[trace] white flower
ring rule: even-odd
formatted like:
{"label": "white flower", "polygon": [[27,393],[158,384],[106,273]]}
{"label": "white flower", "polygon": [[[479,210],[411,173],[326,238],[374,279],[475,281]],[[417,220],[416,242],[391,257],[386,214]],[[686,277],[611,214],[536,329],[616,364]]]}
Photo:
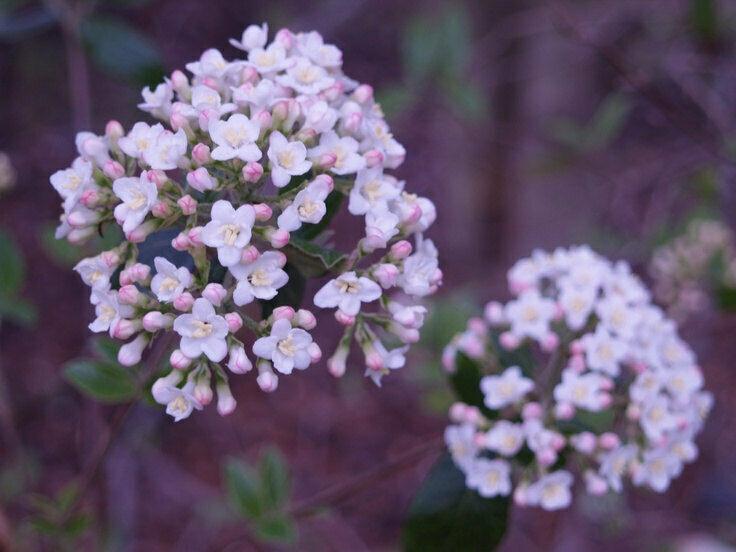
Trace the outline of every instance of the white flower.
{"label": "white flower", "polygon": [[178,268],[165,258],[160,256],[154,258],[154,263],[157,273],[151,280],[151,289],[159,301],[170,302],[174,300],[186,290],[193,283],[193,276],[186,267]]}
{"label": "white flower", "polygon": [[289,232],[299,229],[303,223],[315,224],[321,221],[326,213],[326,206],[325,201],[331,190],[331,186],[328,180],[321,178],[317,178],[309,184],[296,195],[293,201],[279,216],[277,220],[278,227]]}
{"label": "white flower", "polygon": [[622,488],[622,479],[626,474],[629,467],[636,457],[638,448],[634,445],[624,445],[602,454],[599,460],[600,464],[599,474],[605,478],[612,489],[617,492],[621,492]]}
{"label": "white flower", "polygon": [[302,175],[311,169],[312,163],[306,160],[307,152],[306,146],[302,142],[298,141],[289,142],[283,134],[277,131],[273,131],[270,136],[269,141],[270,146],[267,153],[270,163],[272,181],[276,187],[283,187],[288,184],[292,176]]}
{"label": "white flower", "polygon": [[595,333],[586,335],[580,340],[586,352],[586,364],[590,369],[600,371],[615,376],[619,375],[620,369],[620,365],[626,354],[627,350],[625,344],[621,341],[615,338],[602,326],[598,326]]}
{"label": "white flower", "polygon": [[568,471],[560,470],[555,472],[545,475],[527,488],[527,498],[530,504],[537,504],[546,510],[556,510],[568,507],[570,504],[572,496],[570,488],[573,481],[572,475]]}
{"label": "white flower", "polygon": [[236,211],[231,203],[225,200],[219,200],[213,204],[211,212],[211,221],[202,229],[201,240],[208,246],[217,248],[219,261],[223,266],[230,267],[240,262],[243,249],[250,243],[253,226],[255,222],[255,211],[251,205],[242,205]]}
{"label": "white flower", "polygon": [[177,422],[190,416],[194,409],[201,410],[203,405],[194,397],[194,389],[195,385],[194,381],[188,381],[181,389],[173,385],[169,385],[158,390],[155,396],[156,401],[160,404],[166,404],[166,413],[174,418],[174,421]]}
{"label": "white flower", "polygon": [[406,306],[394,301],[389,303],[388,309],[394,320],[405,327],[419,329],[423,326],[426,314],[428,312],[426,307],[419,305],[412,305]]}
{"label": "white flower", "polygon": [[484,439],[486,447],[504,456],[514,456],[520,450],[524,443],[525,439],[525,433],[522,425],[513,423],[505,420],[501,420],[496,422],[486,434]]}
{"label": "white flower", "polygon": [[445,429],[444,436],[445,442],[452,456],[454,462],[461,467],[469,467],[474,460],[479,450],[475,437],[476,433],[475,428],[470,424],[465,424],[461,425],[453,425],[449,426]]}
{"label": "white flower", "polygon": [[[413,210],[418,206],[421,211],[421,215],[417,221],[413,223],[406,224],[406,232],[424,232],[436,221],[436,209],[434,203],[430,200],[405,191],[402,191],[398,197],[389,203],[390,209],[403,221],[407,221],[408,217],[413,214]],[[403,182],[395,187],[403,187]]]}
{"label": "white flower", "polygon": [[644,405],[640,420],[640,425],[649,439],[655,441],[662,437],[664,434],[675,429],[677,425],[677,418],[670,409],[670,400],[664,395],[661,394],[648,399]]}
{"label": "white flower", "polygon": [[321,100],[311,104],[305,111],[304,119],[304,128],[311,129],[320,134],[322,134],[333,129],[338,118],[338,114],[336,110],[332,109],[327,102]]}
{"label": "white flower", "polygon": [[176,133],[166,130],[162,131],[154,140],[148,149],[143,152],[143,157],[145,161],[152,169],[161,170],[169,170],[176,169],[180,161],[187,152],[188,141],[185,133],[183,129],[179,129]]}
{"label": "white flower", "polygon": [[357,174],[354,185],[350,192],[348,209],[351,214],[358,215],[365,214],[371,210],[387,209],[389,201],[398,197],[401,191],[394,185],[390,179],[384,177],[383,172],[381,167],[374,167],[368,169],[360,170]]}
{"label": "white flower", "polygon": [[364,243],[364,249],[369,252],[375,251],[377,249],[385,248],[390,240],[399,233],[399,219],[396,215],[385,209],[375,209],[367,213],[365,218],[366,224],[366,239]]}
{"label": "white flower", "polygon": [[350,316],[357,315],[363,302],[371,302],[379,298],[382,293],[381,287],[374,281],[366,277],[358,277],[355,272],[347,272],[325,284],[315,295],[314,300],[315,305],[322,308],[330,308],[337,307],[344,313]]}
{"label": "white flower", "polygon": [[308,58],[314,63],[323,67],[339,67],[342,63],[342,53],[335,45],[324,44],[322,35],[315,31],[307,33],[300,33],[297,37],[297,48],[300,54]]}
{"label": "white flower", "polygon": [[596,308],[596,313],[600,319],[603,326],[611,332],[620,337],[625,338],[629,338],[633,337],[637,327],[639,310],[628,304],[621,296],[613,295],[605,298],[597,303]]}
{"label": "white flower", "polygon": [[151,113],[155,117],[162,119],[167,119],[170,113],[173,96],[173,88],[168,80],[163,83],[159,83],[153,91],[147,85],[142,91],[143,102],[138,104],[138,108],[143,111]]}
{"label": "white flower", "polygon": [[280,319],[274,322],[269,336],[260,338],[253,344],[253,353],[257,356],[272,361],[275,369],[284,374],[290,374],[294,368],[301,369],[307,368],[312,361],[308,350],[312,342],[312,337],[308,332],[300,328],[292,328],[290,321],[286,319]]}
{"label": "white flower", "polygon": [[258,47],[251,49],[248,56],[248,61],[260,74],[268,74],[283,70],[293,65],[294,61],[292,58],[288,58],[285,49],[279,44],[274,42],[266,48]]}
{"label": "white flower", "polygon": [[234,110],[236,106],[232,103],[222,103],[222,97],[218,91],[206,85],[197,85],[192,88],[191,105],[194,109],[193,115],[209,110],[214,111],[218,117],[230,112]]}
{"label": "white flower", "polygon": [[477,490],[480,495],[484,497],[489,498],[496,496],[507,496],[511,493],[510,466],[505,460],[489,460],[485,458],[479,458],[470,464],[466,479],[467,486]]}
{"label": "white flower", "polygon": [[665,449],[646,450],[643,455],[643,462],[637,464],[633,472],[632,481],[637,485],[647,485],[652,489],[660,493],[666,491],[670,484],[671,480],[679,475],[682,469],[682,462],[677,455]]}
{"label": "white flower", "polygon": [[275,99],[281,95],[278,92],[279,88],[273,81],[266,79],[262,79],[255,85],[250,82],[245,83],[237,88],[233,88],[233,101],[241,105],[248,104],[251,106],[251,116],[258,111],[269,108]]}
{"label": "white flower", "polygon": [[213,362],[220,362],[227,355],[227,348],[226,337],[228,333],[228,327],[225,318],[217,314],[212,304],[204,298],[198,298],[194,303],[191,314],[182,314],[175,319],[173,329],[181,336],[180,349],[187,357],[196,358],[203,354]]}
{"label": "white flower", "polygon": [[321,135],[319,145],[309,150],[309,158],[317,162],[324,155],[331,154],[335,156],[335,162],[330,171],[339,175],[345,175],[355,173],[364,168],[365,164],[365,159],[358,153],[359,145],[357,141],[353,138],[348,136],[344,137],[340,137],[333,131],[329,131]]}
{"label": "white flower", "polygon": [[247,52],[257,48],[263,48],[267,42],[268,32],[268,23],[263,23],[260,27],[256,25],[250,25],[244,30],[240,41],[233,39],[229,40],[230,44],[236,48]]}
{"label": "white flower", "polygon": [[583,328],[588,320],[593,309],[596,298],[595,292],[589,288],[585,288],[581,289],[573,286],[564,286],[561,290],[559,299],[559,303],[565,314],[565,319],[568,326],[573,330],[579,330]]}
{"label": "white flower", "polygon": [[412,296],[421,297],[431,294],[435,289],[439,265],[438,258],[438,252],[432,240],[424,239],[417,237],[417,244],[416,251],[404,260],[403,264],[402,271],[397,281],[397,285],[402,288],[405,293]]}
{"label": "white flower", "polygon": [[221,120],[209,122],[209,133],[216,146],[211,153],[213,159],[224,161],[237,158],[247,162],[258,161],[261,157],[261,152],[255,143],[260,133],[260,127],[241,113],[235,113],[225,121]]}
{"label": "white flower", "polygon": [[527,337],[535,339],[543,339],[550,331],[549,325],[555,315],[555,306],[554,302],[541,296],[537,290],[532,289],[524,292],[515,300],[508,302],[505,308],[505,316],[511,325],[511,332],[520,338]]}
{"label": "white flower", "polygon": [[554,398],[558,401],[574,405],[581,408],[592,411],[599,411],[610,405],[610,397],[604,390],[609,380],[603,376],[596,373],[578,374],[571,370],[563,370],[562,375],[562,381],[554,388]]}
{"label": "white flower", "polygon": [[61,170],[54,173],[50,178],[50,182],[54,188],[64,200],[64,209],[69,210],[76,204],[84,191],[94,185],[92,178],[92,172],[93,168],[91,163],[81,158],[74,159],[74,161],[71,168]]}
{"label": "white flower", "polygon": [[486,376],[481,379],[480,388],[484,395],[484,402],[488,408],[495,409],[499,409],[519,401],[535,387],[533,381],[523,376],[520,368],[515,365],[506,369],[502,374],[494,376]]}
{"label": "white flower", "polygon": [[[296,59],[295,63],[286,69],[286,74],[277,76],[276,81],[283,86],[292,88],[301,94],[308,94],[312,95],[317,94],[333,85],[335,81],[334,78],[330,77],[326,70],[319,66],[314,64],[307,58],[301,57]],[[257,67],[260,72],[261,69]]]}
{"label": "white flower", "polygon": [[405,355],[409,348],[408,346],[400,347],[389,351],[385,347],[379,340],[374,340],[372,344],[373,349],[380,358],[382,367],[381,369],[375,369],[370,367],[366,367],[365,376],[371,378],[376,385],[380,386],[382,377],[388,374],[390,370],[394,370],[402,368],[406,362]]}
{"label": "white flower", "polygon": [[690,397],[702,388],[703,382],[703,377],[701,372],[696,366],[684,366],[675,368],[669,371],[665,380],[665,384],[668,390],[676,400],[682,403],[686,403]]}
{"label": "white flower", "polygon": [[149,177],[148,173],[144,171],[139,177],[125,177],[117,179],[113,182],[113,193],[123,201],[115,207],[114,212],[115,218],[120,222],[125,233],[129,233],[141,224],[157,200],[158,194],[156,184]]}
{"label": "white flower", "polygon": [[274,251],[267,251],[262,254],[254,261],[250,263],[240,263],[230,266],[229,270],[238,281],[237,285],[233,294],[233,300],[237,306],[241,306],[251,303],[254,299],[269,300],[274,298],[278,294],[277,290],[285,285],[289,279],[287,273],[282,269],[285,259],[282,253]]}
{"label": "white flower", "polygon": [[231,64],[226,61],[218,49],[207,49],[202,55],[199,61],[186,64],[186,68],[193,74],[200,77],[211,77],[217,79],[224,77],[231,67]]}
{"label": "white flower", "polygon": [[101,255],[83,259],[76,264],[74,269],[80,276],[85,284],[89,286],[93,289],[103,291],[109,289],[110,285],[110,278],[117,268],[117,265],[111,265],[106,262]]}
{"label": "white flower", "polygon": [[127,156],[142,160],[146,154],[155,142],[157,138],[164,130],[162,124],[157,124],[150,126],[144,122],[136,122],[132,128],[126,136],[122,137],[117,141],[120,148]]}
{"label": "white flower", "polygon": [[102,168],[108,160],[110,160],[108,145],[106,139],[89,132],[80,132],[76,134],[75,142],[78,152],[82,158],[93,163],[98,167]]}
{"label": "white flower", "polygon": [[119,320],[131,318],[134,314],[134,310],[132,306],[119,304],[117,291],[113,290],[93,290],[92,293],[91,301],[95,306],[96,319],[89,325],[89,329],[96,333],[107,331],[112,331]]}

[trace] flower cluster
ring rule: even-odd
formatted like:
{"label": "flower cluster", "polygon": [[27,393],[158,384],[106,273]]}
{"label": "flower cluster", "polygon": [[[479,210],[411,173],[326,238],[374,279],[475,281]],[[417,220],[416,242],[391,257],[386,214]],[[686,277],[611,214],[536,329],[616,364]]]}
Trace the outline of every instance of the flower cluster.
{"label": "flower cluster", "polygon": [[696,219],[689,224],[685,233],[655,251],[650,266],[650,273],[654,281],[654,293],[657,300],[668,307],[668,313],[676,319],[683,320],[689,315],[707,308],[711,306],[716,295],[726,289],[736,290],[736,241],[730,228],[718,220]]}
{"label": "flower cluster", "polygon": [[647,290],[625,262],[613,264],[584,246],[547,252],[537,252],[515,264],[508,274],[510,289],[515,298],[504,305],[494,302],[487,304],[483,318],[471,319],[465,332],[455,337],[445,350],[444,365],[453,374],[468,370],[475,373],[482,397],[477,404],[456,403],[449,412],[453,424],[446,429],[445,439],[457,466],[465,473],[467,485],[486,497],[513,495],[516,503],[554,510],[570,505],[575,472],[582,477],[586,490],[593,495],[621,491],[625,479],[662,493],[698,453],[694,440],[712,404],[712,395],[702,390],[703,378],[691,349],[679,338],[675,324],[651,303]]}
{"label": "flower cluster", "polygon": [[[316,325],[315,316],[292,299],[306,277],[333,276],[313,297],[315,306],[335,310],[335,318],[345,326],[343,337],[327,365],[334,376],[342,376],[353,338],[363,347],[367,373],[377,384],[389,370],[402,367],[407,346],[418,339],[425,312],[418,299],[434,292],[442,280],[435,246],[422,235],[437,217],[431,201],[406,191],[404,182],[387,173],[402,164],[406,151],[393,137],[369,85],[356,83],[341,72],[342,52],[315,32],[296,34],[282,28],[268,44],[268,26],[250,26],[231,45],[245,53],[245,59],[227,61],[217,49],[206,50],[199,60],[186,65],[191,77],[178,70],[154,89],[144,88],[140,108],[161,122],[137,122],[126,132],[116,120],[108,123],[103,136],[81,131],[75,140],[79,155],[69,168],[55,172],[50,181],[64,202],[57,236],[79,244],[109,225],[119,225],[125,237],[118,247],[82,261],[74,268],[91,288],[96,317],[90,329],[130,341],[120,349],[119,361],[126,365],[136,364],[155,335],[173,331],[181,342],[170,358],[173,371],[153,384],[153,395],[178,421],[213,399],[211,380],[215,379],[219,411],[224,414],[236,407],[221,362],[235,373],[248,372],[253,364],[236,332],[244,325],[256,338],[252,348],[261,389],[274,391],[280,375],[303,369],[320,359],[321,351],[308,332]],[[326,246],[327,228],[344,197],[350,214],[360,217],[366,231],[352,251],[341,252]],[[264,320],[256,321],[244,311],[255,301],[264,307]]]}

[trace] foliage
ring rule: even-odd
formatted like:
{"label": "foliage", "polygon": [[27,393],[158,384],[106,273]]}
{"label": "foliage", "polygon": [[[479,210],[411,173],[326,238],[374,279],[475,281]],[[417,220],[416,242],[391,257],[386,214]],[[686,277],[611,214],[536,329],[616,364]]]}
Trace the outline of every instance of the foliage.
{"label": "foliage", "polygon": [[25,267],[23,258],[18,248],[10,236],[4,232],[0,231],[0,320],[7,320],[25,326],[31,326],[36,320],[36,309],[19,295],[25,280]]}

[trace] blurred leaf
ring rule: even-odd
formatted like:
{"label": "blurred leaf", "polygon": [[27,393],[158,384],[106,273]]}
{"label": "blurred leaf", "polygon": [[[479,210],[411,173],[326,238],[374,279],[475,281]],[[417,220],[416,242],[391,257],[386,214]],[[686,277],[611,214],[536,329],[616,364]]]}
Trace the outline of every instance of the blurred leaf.
{"label": "blurred leaf", "polygon": [[259,471],[264,502],[266,509],[276,510],[280,509],[284,504],[290,492],[290,485],[288,469],[284,460],[280,452],[274,449],[268,449],[262,455],[259,466]]}
{"label": "blurred leaf", "polygon": [[441,44],[431,19],[424,17],[417,17],[411,21],[404,33],[402,50],[404,67],[410,81],[414,83],[420,82],[438,69],[439,60],[441,56],[440,50]]}
{"label": "blurred leaf", "polygon": [[280,306],[291,306],[296,309],[300,307],[304,296],[306,284],[306,279],[296,267],[292,264],[287,262],[284,269],[289,277],[289,280],[286,285],[279,289],[278,293],[272,300],[266,301],[261,301],[262,315],[264,319],[271,315],[274,309]]}
{"label": "blurred leaf", "polygon": [[296,236],[292,236],[288,244],[283,250],[292,264],[296,265],[305,276],[311,276],[315,277],[323,275],[333,269],[341,262],[345,260],[347,256],[341,252],[325,247],[319,245]]}
{"label": "blurred leaf", "polygon": [[395,85],[382,89],[377,95],[377,101],[380,105],[385,115],[389,118],[398,114],[408,107],[415,99],[416,95],[409,87],[402,85]]}
{"label": "blurred leaf", "polygon": [[494,411],[487,408],[484,402],[484,396],[480,388],[480,382],[482,378],[482,374],[480,368],[476,362],[461,352],[457,352],[455,362],[455,371],[449,375],[450,382],[459,400],[469,405],[478,407],[484,415],[490,419],[495,419],[498,414]]}
{"label": "blurred leaf", "polygon": [[716,40],[719,34],[717,6],[715,0],[691,0],[689,14],[690,24],[697,38],[707,42],[712,42]]}
{"label": "blurred leaf", "polygon": [[12,297],[20,291],[24,276],[24,269],[23,260],[20,252],[10,235],[3,231],[0,231],[0,293],[6,297]]}
{"label": "blurred leaf", "polygon": [[629,100],[625,95],[615,92],[608,95],[601,104],[595,114],[592,121],[588,132],[589,148],[596,149],[600,149],[611,143],[619,134],[631,109],[631,104]]}
{"label": "blurred leaf", "polygon": [[316,224],[305,223],[301,228],[291,235],[306,240],[312,240],[322,233],[328,226],[339,210],[345,196],[337,190],[333,190],[327,197],[325,201],[326,208],[326,212],[322,219]]}
{"label": "blurred leaf", "polygon": [[37,312],[34,306],[30,303],[18,297],[7,297],[0,294],[0,319],[5,319],[13,322],[19,325],[27,327],[32,327],[35,323],[37,319]]}
{"label": "blurred leaf", "polygon": [[118,352],[121,346],[120,342],[106,337],[99,337],[93,340],[92,344],[94,351],[98,353],[103,359],[117,364],[117,358]]}
{"label": "blurred leaf", "polygon": [[458,116],[469,122],[476,121],[486,115],[487,107],[486,99],[481,90],[472,83],[465,80],[454,79],[447,80],[442,84],[442,89],[450,105]]}
{"label": "blurred leaf", "polygon": [[11,9],[15,8],[14,2],[5,2],[0,4],[0,41],[8,43],[23,40],[49,28],[56,24],[56,20],[55,16],[46,6],[42,5],[23,10],[19,13],[12,14],[8,13]]}
{"label": "blurred leaf", "polygon": [[271,543],[290,544],[296,541],[296,527],[293,519],[286,515],[272,515],[260,519],[255,522],[254,527],[256,535],[260,540]]}
{"label": "blurred leaf", "polygon": [[260,486],[258,475],[254,469],[245,463],[235,458],[230,458],[226,460],[223,472],[223,476],[226,489],[229,499],[233,507],[243,516],[250,519],[257,518],[263,513],[259,490]]}
{"label": "blurred leaf", "polygon": [[736,311],[736,288],[722,287],[717,290],[717,298],[718,306],[723,310],[728,312],[732,312]]}
{"label": "blurred leaf", "polygon": [[54,227],[49,225],[44,228],[41,233],[41,244],[48,257],[57,264],[62,267],[70,267],[77,263],[83,256],[80,248],[73,245],[65,239],[56,239]]}
{"label": "blurred leaf", "polygon": [[509,498],[499,497],[491,499],[484,498],[466,487],[465,478],[462,472],[456,468],[449,454],[445,453],[434,466],[413,499],[403,533],[403,549],[408,552],[458,551],[469,552],[492,551],[501,541],[506,531],[509,503]]}
{"label": "blurred leaf", "polygon": [[93,16],[83,22],[81,31],[82,37],[91,58],[102,70],[110,74],[141,84],[153,85],[162,80],[163,72],[160,55],[156,45],[144,35],[121,19],[110,17]]}
{"label": "blurred leaf", "polygon": [[112,403],[126,402],[137,397],[137,385],[132,371],[112,362],[92,360],[75,360],[68,363],[64,370],[65,377],[83,393],[101,402]]}

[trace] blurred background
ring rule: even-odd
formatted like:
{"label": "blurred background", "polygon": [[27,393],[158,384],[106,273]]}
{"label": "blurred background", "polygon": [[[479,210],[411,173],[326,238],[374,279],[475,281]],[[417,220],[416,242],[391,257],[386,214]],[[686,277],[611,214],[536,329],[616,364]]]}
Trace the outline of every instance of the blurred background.
{"label": "blurred background", "polygon": [[[442,346],[487,299],[506,299],[505,272],[513,261],[534,249],[588,242],[607,256],[629,260],[646,280],[653,251],[678,236],[694,216],[715,219],[732,228],[736,212],[736,3],[726,0],[476,0],[472,1],[350,0],[277,1],[195,0],[1,0],[0,5],[0,489],[0,548],[25,550],[268,550],[286,547],[254,536],[223,507],[223,460],[229,457],[253,464],[267,446],[279,449],[290,472],[292,497],[304,515],[298,515],[298,550],[393,550],[399,547],[401,524],[412,497],[440,451],[431,445],[442,433],[451,399],[437,361]],[[63,366],[72,359],[95,354],[90,344],[88,291],[71,268],[84,253],[52,239],[61,207],[47,177],[74,159],[74,132],[88,129],[100,134],[111,117],[128,127],[145,116],[135,108],[142,88],[215,46],[231,58],[237,54],[226,42],[249,24],[267,21],[272,29],[317,30],[343,50],[347,75],[374,85],[395,135],[409,151],[399,175],[438,205],[439,218],[430,235],[439,247],[446,282],[411,363],[376,388],[356,365],[337,381],[320,365],[283,381],[275,395],[262,394],[251,377],[233,378],[238,410],[221,419],[212,407],[175,426],[159,409],[141,403],[128,411],[88,400],[63,378]],[[701,456],[663,496],[642,492],[597,499],[580,497],[574,508],[558,513],[514,510],[503,550],[659,550],[717,551],[736,544],[736,370],[736,317],[715,301],[702,301],[683,322],[683,332],[698,354],[717,405],[699,441]],[[325,340],[338,340],[331,318],[322,323]],[[311,497],[326,489],[325,503],[315,514]],[[80,513],[65,513],[70,501]]]}

